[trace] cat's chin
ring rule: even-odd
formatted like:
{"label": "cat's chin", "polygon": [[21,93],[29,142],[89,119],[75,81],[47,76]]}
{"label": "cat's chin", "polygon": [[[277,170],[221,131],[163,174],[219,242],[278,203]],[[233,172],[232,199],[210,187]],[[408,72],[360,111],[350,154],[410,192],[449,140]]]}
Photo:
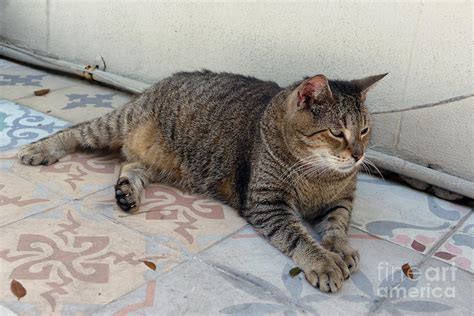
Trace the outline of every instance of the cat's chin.
{"label": "cat's chin", "polygon": [[335,169],[335,171],[341,174],[348,174],[352,173],[357,170],[357,166],[355,164],[351,166],[340,167]]}
{"label": "cat's chin", "polygon": [[339,165],[334,168],[335,170],[336,171],[342,174],[349,174],[357,171],[362,164],[364,159],[363,158],[361,159],[347,164]]}

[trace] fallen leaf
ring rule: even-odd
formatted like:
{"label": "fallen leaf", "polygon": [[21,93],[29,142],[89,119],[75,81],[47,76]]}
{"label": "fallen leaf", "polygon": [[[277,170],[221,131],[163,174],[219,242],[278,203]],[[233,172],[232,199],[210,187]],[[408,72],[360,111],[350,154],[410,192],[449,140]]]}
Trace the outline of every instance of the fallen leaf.
{"label": "fallen leaf", "polygon": [[26,290],[21,283],[15,280],[12,280],[10,286],[11,291],[18,299],[19,300],[27,294]]}
{"label": "fallen leaf", "polygon": [[292,277],[294,277],[301,273],[302,271],[299,267],[295,267],[291,269],[290,268],[289,275]]}
{"label": "fallen leaf", "polygon": [[142,262],[144,263],[144,264],[151,269],[155,271],[156,271],[156,266],[153,262],[147,261],[146,260]]}
{"label": "fallen leaf", "polygon": [[41,96],[45,95],[50,92],[50,89],[40,89],[42,90],[38,90],[34,91],[34,94],[37,96]]}
{"label": "fallen leaf", "polygon": [[411,266],[407,263],[406,263],[402,265],[402,270],[405,275],[409,278],[411,279],[415,278],[413,276],[413,272]]}

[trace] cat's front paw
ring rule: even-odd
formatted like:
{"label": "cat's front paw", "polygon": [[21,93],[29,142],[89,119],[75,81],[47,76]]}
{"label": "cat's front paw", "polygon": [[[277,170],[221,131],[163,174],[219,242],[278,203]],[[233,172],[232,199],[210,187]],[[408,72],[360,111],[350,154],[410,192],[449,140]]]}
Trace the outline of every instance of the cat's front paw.
{"label": "cat's front paw", "polygon": [[304,273],[306,278],[311,285],[318,288],[323,292],[331,292],[333,293],[339,290],[342,286],[343,281],[349,277],[350,273],[346,265],[340,256],[334,253],[321,248],[320,250],[307,254],[302,260],[298,260],[297,262]]}
{"label": "cat's front paw", "polygon": [[349,270],[352,273],[358,270],[360,262],[360,255],[358,251],[351,246],[347,240],[342,239],[342,240],[333,239],[331,240],[323,240],[322,245],[328,250],[339,255],[343,259]]}

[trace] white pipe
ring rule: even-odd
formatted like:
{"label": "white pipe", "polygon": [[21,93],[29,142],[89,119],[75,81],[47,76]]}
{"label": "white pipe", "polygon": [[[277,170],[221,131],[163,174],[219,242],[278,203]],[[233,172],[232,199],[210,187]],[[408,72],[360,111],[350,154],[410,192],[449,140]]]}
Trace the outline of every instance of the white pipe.
{"label": "white pipe", "polygon": [[[134,80],[96,69],[90,71],[83,66],[39,55],[6,43],[0,43],[0,56],[4,56],[27,63],[47,68],[77,75],[87,79],[105,83],[123,90],[135,93],[140,93],[150,86],[149,84]],[[449,191],[457,193],[470,198],[474,198],[474,183],[454,176],[450,175],[388,155],[372,150],[368,150],[366,154],[378,167],[431,184]]]}
{"label": "white pipe", "polygon": [[367,150],[366,154],[368,159],[374,162],[379,167],[392,172],[419,180],[447,190],[470,198],[474,198],[474,183],[455,176],[449,175],[445,173],[413,163],[407,161],[400,158],[381,153],[373,150]]}
{"label": "white pipe", "polygon": [[127,78],[97,69],[86,69],[87,66],[78,65],[73,63],[39,55],[6,43],[0,43],[0,55],[38,66],[56,70],[63,72],[74,74],[87,79],[104,83],[132,93],[140,93],[150,86],[149,84]]}

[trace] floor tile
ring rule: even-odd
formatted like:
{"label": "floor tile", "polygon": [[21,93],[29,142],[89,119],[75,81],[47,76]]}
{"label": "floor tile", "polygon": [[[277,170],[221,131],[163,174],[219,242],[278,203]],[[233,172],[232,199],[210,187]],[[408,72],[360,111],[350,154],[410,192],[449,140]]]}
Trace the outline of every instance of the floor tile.
{"label": "floor tile", "polygon": [[62,129],[69,124],[66,122],[44,114],[7,100],[0,99],[0,152],[8,150],[37,140]]}
{"label": "floor tile", "polygon": [[5,151],[0,151],[0,172],[4,171],[7,172],[11,172],[12,167],[15,163],[17,160],[17,149],[13,148],[13,149]]}
{"label": "floor tile", "polygon": [[362,173],[359,177],[352,219],[352,225],[369,233],[425,254],[467,214],[471,212],[470,208],[454,203],[439,199],[429,194],[412,189],[404,185],[391,181],[369,176]]}
{"label": "floor tile", "polygon": [[[238,289],[230,282],[226,282],[218,270],[207,264],[195,259],[185,262],[170,274],[158,280],[150,281],[136,290],[95,311],[92,315],[114,315],[118,316],[133,315],[221,315],[226,313],[220,311],[226,306],[256,300],[254,296]],[[259,296],[260,306],[272,306],[266,302],[271,300],[271,295],[263,291]],[[240,315],[257,315],[252,309],[242,309]],[[294,312],[302,309],[292,305]]]}
{"label": "floor tile", "polygon": [[131,99],[131,95],[119,91],[96,85],[87,83],[51,92],[41,98],[37,97],[24,98],[17,101],[20,103],[26,105],[44,112],[47,112],[54,116],[73,123],[77,123],[95,118],[103,115],[123,105]]}
{"label": "floor tile", "polygon": [[[360,250],[362,257],[362,270],[354,274],[344,285],[341,291],[335,294],[324,294],[310,286],[301,274],[293,278],[289,276],[289,270],[295,266],[293,262],[256,233],[251,227],[247,227],[232,236],[201,253],[193,260],[188,261],[169,272],[155,283],[151,282],[117,300],[111,304],[96,311],[96,315],[124,315],[130,312],[151,315],[166,315],[189,314],[198,315],[237,314],[254,315],[271,314],[346,315],[367,313],[378,298],[377,293],[379,287],[390,283],[388,279],[403,263],[420,261],[421,255],[354,229],[350,233],[351,242]],[[382,260],[376,255],[383,252],[388,254]]]}
{"label": "floor tile", "polygon": [[4,59],[0,57],[0,69],[5,69],[13,67],[20,65],[9,60]]}
{"label": "floor tile", "polygon": [[0,315],[5,316],[16,316],[17,314],[5,307],[1,305],[0,306]]}
{"label": "floor tile", "polygon": [[443,263],[437,260],[431,259],[422,265],[421,269],[413,268],[413,279],[405,278],[399,286],[389,288],[382,293],[385,297],[380,303],[374,314],[401,315],[417,315],[422,313],[426,315],[472,315],[473,305],[473,299],[472,301],[474,279],[473,274],[466,272],[451,265]]}
{"label": "floor tile", "polygon": [[58,162],[49,166],[27,166],[16,160],[11,169],[14,173],[36,184],[45,186],[51,190],[72,199],[77,199],[111,186],[115,184],[119,173],[120,167],[119,158],[114,155],[75,153],[61,158]]}
{"label": "floor tile", "polygon": [[175,188],[159,184],[153,184],[147,187],[142,197],[142,201],[138,214],[128,214],[120,210],[115,204],[114,191],[111,187],[85,198],[86,202],[96,204],[103,214],[111,219],[139,232],[158,242],[166,245],[183,253],[191,255],[199,252],[243,227],[246,223],[235,210],[219,202],[195,195],[188,195]]}
{"label": "floor tile", "polygon": [[[256,276],[276,286],[288,296],[301,301],[303,297],[310,295],[317,304],[311,305],[319,314],[359,314],[368,312],[377,300],[380,288],[397,281],[396,272],[403,264],[408,262],[413,265],[421,260],[421,255],[375,237],[353,228],[349,231],[349,237],[352,244],[361,253],[361,270],[353,274],[337,294],[324,294],[313,288],[306,282],[302,274],[293,280],[289,275],[289,270],[296,265],[293,261],[282,254],[261,237],[256,235],[251,227],[247,231],[242,231],[200,255],[204,261],[213,263],[218,267],[224,266],[238,272],[241,275]],[[227,307],[228,311],[235,308]],[[381,252],[384,256],[380,257]]]}
{"label": "floor tile", "polygon": [[54,74],[17,64],[1,59],[0,60],[0,97],[12,100],[28,97],[43,98],[38,96],[34,96],[33,92],[42,89],[49,89],[53,91],[63,88],[73,86],[78,84],[81,82],[73,78]]}
{"label": "floor tile", "polygon": [[[83,203],[78,202],[60,206],[53,210],[37,214],[17,223],[11,224],[0,228],[1,239],[0,244],[0,304],[19,314],[50,314],[54,313],[67,315],[74,314],[85,314],[135,289],[170,269],[182,260],[178,253],[164,246],[150,242],[141,235],[123,226],[112,222],[98,213],[92,214]],[[9,290],[11,279],[19,280],[28,292],[19,302]],[[153,261],[156,265],[156,271],[151,270],[142,261]]]}
{"label": "floor tile", "polygon": [[470,214],[468,218],[434,254],[434,258],[453,264],[458,268],[474,273],[474,214]]}
{"label": "floor tile", "polygon": [[[22,165],[16,158],[18,147],[46,136],[74,123],[100,116],[122,105],[132,97],[128,94],[68,77],[53,75],[8,61],[0,58],[0,239],[0,315],[27,315],[48,314],[71,315],[118,315],[137,314],[160,315],[188,314],[203,315],[233,314],[338,315],[368,314],[397,315],[423,312],[435,315],[463,315],[472,313],[474,217],[470,208],[442,200],[399,184],[362,174],[359,178],[358,189],[349,237],[352,243],[361,253],[361,269],[352,275],[337,294],[323,294],[309,285],[302,274],[291,279],[288,271],[296,265],[260,236],[231,208],[200,196],[183,194],[180,190],[159,184],[150,185],[144,193],[139,214],[131,215],[123,212],[115,205],[114,188],[121,164],[119,157],[78,153],[66,156],[54,165],[34,167]],[[27,295],[18,301],[9,290],[11,279],[19,280],[27,290]],[[408,262],[415,274],[415,279],[406,278],[400,267]],[[422,256],[457,228],[430,258]],[[32,91],[49,87],[52,91],[43,97],[32,96]],[[157,267],[156,271],[149,269],[142,260],[152,261]],[[12,102],[1,98],[17,99]]]}
{"label": "floor tile", "polygon": [[17,176],[7,169],[0,168],[0,227],[20,220],[31,215],[53,208],[58,205],[66,203],[68,199],[47,189],[46,187],[29,182],[24,179]]}

